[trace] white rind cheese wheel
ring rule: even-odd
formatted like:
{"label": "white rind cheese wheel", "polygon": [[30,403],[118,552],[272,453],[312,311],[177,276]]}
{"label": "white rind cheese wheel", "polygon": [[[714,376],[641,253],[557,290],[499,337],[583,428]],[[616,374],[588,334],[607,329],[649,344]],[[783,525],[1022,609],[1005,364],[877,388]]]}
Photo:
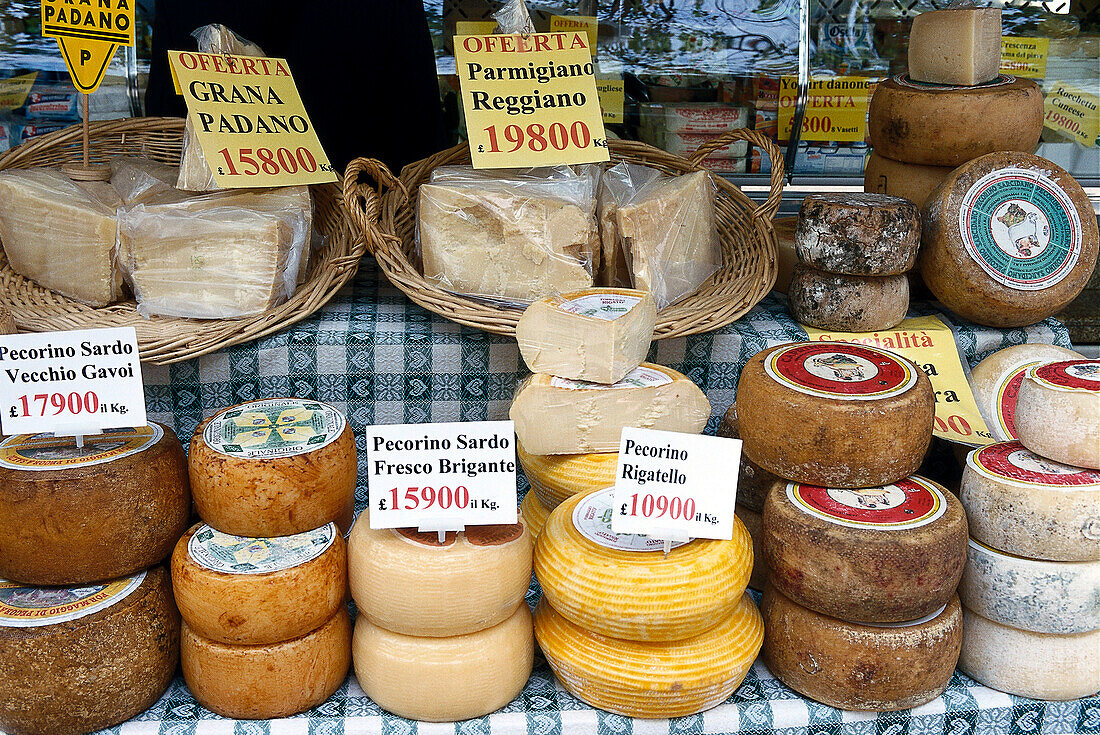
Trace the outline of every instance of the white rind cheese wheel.
{"label": "white rind cheese wheel", "polygon": [[611,488],[569,499],[552,512],[535,546],[535,573],[545,596],[558,612],[580,627],[608,636],[639,641],[666,641],[688,638],[714,625],[736,608],[748,582],[752,566],[752,541],[742,522],[735,522],[732,540],[699,539],[675,546],[666,556],[661,541],[638,535],[613,533],[610,528]]}
{"label": "white rind cheese wheel", "polygon": [[187,526],[191,508],[186,459],[181,446],[173,431],[156,423],[134,429],[110,429],[98,435],[86,437],[83,449],[77,449],[74,438],[42,434],[10,436],[0,443],[0,577],[38,586],[77,585],[131,575],[165,560]]}
{"label": "white rind cheese wheel", "polygon": [[532,545],[536,543],[538,535],[540,534],[551,511],[545,507],[533,492],[529,492],[524,498],[520,505],[519,512],[520,520],[528,530],[528,536]]}
{"label": "white rind cheese wheel", "polygon": [[223,534],[201,523],[189,529],[177,544],[171,563],[174,594],[183,619],[195,634],[217,642],[242,645],[270,644],[300,637],[318,628],[333,616],[344,602],[347,588],[347,558],[345,542],[334,524],[293,536],[269,538],[240,537]]}
{"label": "white rind cheese wheel", "polygon": [[869,106],[868,132],[872,147],[880,155],[893,160],[917,164],[953,167],[980,156],[997,151],[1032,151],[1037,145],[1043,124],[1043,99],[1040,87],[1031,80],[1002,75],[987,83],[972,87],[951,86],[915,82],[906,75],[899,75],[877,84]]}
{"label": "white rind cheese wheel", "polygon": [[579,493],[588,492],[614,484],[617,468],[618,452],[556,455],[537,455],[528,453],[521,442],[517,442],[517,455],[532,490],[547,509],[551,510],[565,500]]}
{"label": "white rind cheese wheel", "polygon": [[1100,629],[1073,635],[1053,635],[1020,630],[991,621],[964,608],[963,613],[964,636],[958,668],[980,683],[993,689],[1033,699],[1061,701],[1077,699],[1095,694],[1100,688],[1100,656],[1095,655],[1100,645]]}
{"label": "white rind cheese wheel", "polygon": [[850,490],[777,482],[768,496],[763,513],[763,547],[771,583],[786,596],[801,605],[830,616],[856,622],[889,623],[918,619],[942,607],[954,594],[963,571],[967,550],[967,520],[962,506],[952,494],[933,481],[914,476],[887,486]]}
{"label": "white rind cheese wheel", "polygon": [[237,646],[214,642],[196,635],[186,624],[182,625],[180,658],[185,681],[195,699],[204,707],[222,716],[235,719],[270,719],[284,717],[303,712],[324,702],[344,683],[350,666],[352,627],[347,609],[341,606],[335,615],[320,628],[304,636],[280,643],[254,646]]}
{"label": "white rind cheese wheel", "polygon": [[707,710],[725,701],[741,683],[759,652],[765,634],[760,614],[749,595],[741,595],[737,606],[714,626],[690,638],[671,642],[640,642],[611,638],[577,626],[561,615],[543,598],[535,612],[535,636],[541,649],[555,674],[569,692],[592,706],[626,716],[645,718],[666,718],[686,716]]}
{"label": "white rind cheese wheel", "polygon": [[289,398],[254,401],[233,406],[201,422],[192,439],[188,458],[191,487],[199,517],[221,532],[242,536],[263,537],[294,535],[335,521],[345,533],[352,521],[357,465],[355,440],[344,416],[337,409],[317,401]]}
{"label": "white rind cheese wheel", "polygon": [[1100,360],[1081,359],[1031,367],[1018,393],[1016,420],[1020,442],[1035,453],[1070,465],[1100,470]]}
{"label": "white rind cheese wheel", "polygon": [[508,415],[514,421],[518,439],[530,454],[579,454],[595,452],[618,452],[622,427],[632,427],[700,434],[710,416],[711,407],[706,397],[696,384],[679,372],[660,365],[644,363],[618,383],[610,385],[568,380],[543,374],[532,375],[519,386]]}
{"label": "white rind cheese wheel", "polygon": [[80,735],[119,724],[148,709],[163,694],[175,675],[179,654],[180,620],[172,599],[169,573],[159,565],[141,574],[107,583],[66,588],[31,588],[0,580],[0,700],[0,729],[15,735]]}
{"label": "white rind cheese wheel", "polygon": [[924,206],[920,270],[926,284],[943,304],[961,317],[985,326],[1010,327],[1032,325],[1060,311],[1082,291],[1095,267],[1100,246],[1096,217],[1087,194],[1068,172],[1051,162],[1028,153],[1002,152],[982,156],[955,169],[930,196]]}
{"label": "white rind cheese wheel", "polygon": [[999,552],[972,539],[969,545],[968,560],[959,588],[960,599],[965,607],[992,621],[1015,628],[1041,633],[1064,635],[1100,629],[1100,560],[1088,562],[1054,562],[1029,559]]}
{"label": "white rind cheese wheel", "polygon": [[801,264],[795,270],[788,288],[789,309],[796,322],[824,330],[847,332],[870,332],[891,329],[905,318],[909,305],[909,279],[905,274],[886,276],[863,276],[840,275],[820,271]]}
{"label": "white rind cheese wheel", "polygon": [[435,722],[452,722],[480,717],[498,709],[514,699],[523,689],[532,671],[534,647],[531,613],[526,604],[521,604],[512,615],[497,625],[469,634],[443,638],[406,636],[378,627],[361,615],[356,622],[352,645],[355,675],[362,689],[382,709],[408,719]]}
{"label": "white rind cheese wheel", "polygon": [[842,194],[812,194],[804,198],[800,208],[796,233],[797,258],[806,266],[829,273],[859,276],[879,276],[900,275],[913,268],[916,262],[921,233],[920,211],[911,201],[883,194],[846,193]]}
{"label": "white rind cheese wheel", "polygon": [[892,711],[916,707],[937,697],[946,689],[958,659],[963,637],[963,618],[958,598],[953,595],[947,604],[923,619],[886,626],[853,623],[822,615],[799,605],[770,587],[765,592],[761,603],[765,632],[763,655],[769,670],[788,686],[808,698],[843,710]]}
{"label": "white rind cheese wheel", "polygon": [[1084,358],[1079,353],[1057,346],[1040,343],[1029,343],[1009,347],[996,351],[977,364],[971,371],[970,382],[978,406],[992,434],[1000,441],[1016,440],[1015,420],[1019,390],[1028,369],[1043,363]]}
{"label": "white rind cheese wheel", "polygon": [[928,377],[910,361],[886,350],[862,345],[830,342],[802,342],[775,347],[756,354],[747,362],[738,382],[736,403],[739,429],[747,456],[773,474],[799,482],[832,487],[866,487],[889,484],[917,471],[931,442],[934,417],[934,396]]}
{"label": "white rind cheese wheel", "polygon": [[763,535],[763,522],[761,513],[737,503],[736,508],[736,515],[742,522],[752,539],[753,555],[753,566],[748,584],[750,588],[763,591],[767,575],[767,569],[762,545]]}
{"label": "white rind cheese wheel", "polygon": [[413,529],[370,529],[368,512],[363,512],[355,523],[348,541],[348,566],[351,592],[361,615],[366,615],[374,624],[395,632],[415,636],[444,637],[470,633],[496,625],[508,618],[523,601],[530,584],[532,565],[532,544],[529,530],[524,524],[471,526],[461,533],[448,532],[441,547],[437,533],[421,533]]}
{"label": "white rind cheese wheel", "polygon": [[864,190],[908,199],[918,207],[922,207],[929,195],[952,170],[953,166],[937,166],[907,163],[890,159],[873,151],[864,168]]}
{"label": "white rind cheese wheel", "polygon": [[1035,455],[1018,442],[1006,442],[987,446],[969,453],[958,494],[968,516],[971,537],[998,550],[1028,558],[1055,561],[1081,561],[1100,560],[1100,472],[1067,465]]}
{"label": "white rind cheese wheel", "polygon": [[[754,511],[759,515],[772,484],[780,479],[757,464],[742,450],[736,493],[736,504]],[[737,423],[736,404],[732,404],[724,415],[717,432],[718,436],[728,438],[740,438]],[[754,550],[756,537],[754,533]],[[757,560],[762,565],[762,560]]]}

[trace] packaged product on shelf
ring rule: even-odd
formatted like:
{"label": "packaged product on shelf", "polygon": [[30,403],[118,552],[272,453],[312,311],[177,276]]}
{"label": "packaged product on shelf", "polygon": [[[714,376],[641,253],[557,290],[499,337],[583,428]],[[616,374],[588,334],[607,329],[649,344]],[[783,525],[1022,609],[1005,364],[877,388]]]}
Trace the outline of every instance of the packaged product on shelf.
{"label": "packaged product on shelf", "polygon": [[913,81],[928,83],[973,86],[987,82],[998,75],[1001,65],[1001,9],[996,7],[958,6],[922,12],[913,18],[908,47],[908,72]]}
{"label": "packaged product on shelf", "polygon": [[80,105],[81,95],[72,85],[36,85],[28,95],[24,104],[23,113],[28,120],[48,120],[74,122],[81,118]]}
{"label": "packaged product on shelf", "polygon": [[746,127],[748,123],[748,109],[744,107],[736,107],[718,104],[697,103],[663,105],[663,128],[666,133],[704,133],[715,134]]}
{"label": "packaged product on shelf", "polygon": [[[663,147],[667,152],[683,157],[688,157],[694,154],[700,146],[713,140],[718,134],[687,132],[670,132],[665,135]],[[707,159],[743,159],[747,151],[747,141],[734,141],[708,154]]]}
{"label": "packaged product on shelf", "polygon": [[19,145],[37,137],[62,130],[70,123],[45,120],[30,120],[18,115],[11,118],[8,125],[11,147]]}
{"label": "packaged product on shelf", "polygon": [[699,163],[700,167],[717,175],[728,175],[745,173],[747,164],[745,157],[737,158],[722,158],[706,157]]}

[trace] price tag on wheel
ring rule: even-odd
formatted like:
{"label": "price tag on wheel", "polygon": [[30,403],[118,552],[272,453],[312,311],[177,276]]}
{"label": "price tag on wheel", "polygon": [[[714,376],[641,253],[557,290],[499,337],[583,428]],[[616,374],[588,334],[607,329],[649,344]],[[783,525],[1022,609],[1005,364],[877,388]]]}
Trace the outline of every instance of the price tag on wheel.
{"label": "price tag on wheel", "polygon": [[741,440],[625,427],[622,432],[614,494],[612,531],[616,533],[641,534],[670,541],[681,541],[690,538],[732,539],[736,489],[740,463]]}

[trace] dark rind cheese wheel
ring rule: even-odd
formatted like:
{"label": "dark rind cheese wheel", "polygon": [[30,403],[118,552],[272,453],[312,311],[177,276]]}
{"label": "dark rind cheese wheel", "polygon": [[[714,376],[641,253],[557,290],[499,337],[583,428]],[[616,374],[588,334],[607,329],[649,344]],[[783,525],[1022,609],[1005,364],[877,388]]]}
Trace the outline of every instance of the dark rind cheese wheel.
{"label": "dark rind cheese wheel", "polygon": [[934,396],[928,377],[910,361],[889,351],[862,345],[831,342],[803,342],[774,347],[752,356],[740,375],[736,399],[739,428],[746,455],[773,474],[799,482],[832,487],[866,487],[893,483],[917,471],[933,436]]}
{"label": "dark rind cheese wheel", "polygon": [[864,171],[864,190],[908,199],[918,207],[922,207],[928,196],[953,169],[953,166],[936,166],[908,163],[893,160],[873,151],[867,161]]}
{"label": "dark rind cheese wheel", "polygon": [[995,328],[1032,325],[1060,311],[1083,290],[1096,265],[1100,241],[1096,217],[1087,194],[1068,172],[1051,162],[1028,153],[998,152],[973,160],[952,172],[924,203],[920,269],[925,282],[939,300],[953,312],[971,321]]}
{"label": "dark rind cheese wheel", "polygon": [[872,146],[879,155],[898,161],[917,164],[953,167],[980,156],[997,151],[1033,151],[1038,143],[1043,124],[1043,99],[1041,89],[1034,81],[1002,74],[992,81],[972,87],[941,85],[911,81],[907,75],[896,76],[877,85],[869,106],[868,132]]}
{"label": "dark rind cheese wheel", "polygon": [[916,707],[937,697],[946,689],[958,660],[963,639],[962,610],[956,595],[926,618],[890,627],[852,623],[822,615],[797,604],[770,587],[765,590],[761,605],[765,631],[763,654],[768,669],[789,687],[809,698],[843,710],[892,711]]}
{"label": "dark rind cheese wheel", "polygon": [[904,274],[885,276],[856,276],[827,273],[802,264],[795,268],[788,290],[789,307],[792,317],[799,323],[825,330],[847,332],[872,332],[893,328],[905,318],[909,305],[909,278]]}
{"label": "dark rind cheese wheel", "polygon": [[233,406],[202,422],[191,440],[188,463],[196,509],[203,520],[221,532],[241,536],[264,537],[291,535],[318,528],[333,521],[347,534],[352,518],[357,467],[355,440],[344,416],[336,409],[318,401],[290,398],[254,401]]}
{"label": "dark rind cheese wheel", "polygon": [[165,560],[187,526],[191,507],[186,462],[182,447],[172,430],[155,423],[135,429],[109,429],[98,435],[85,437],[83,449],[77,449],[74,438],[41,434],[10,436],[0,442],[0,563],[0,577],[38,586],[86,584],[130,575]]}
{"label": "dark rind cheese wheel", "polygon": [[935,482],[916,476],[882,487],[855,489],[828,488],[780,482],[773,486],[763,510],[763,548],[771,583],[794,602],[826,615],[857,622],[890,623],[918,619],[942,607],[955,594],[967,557],[968,529],[964,508],[956,497]]}
{"label": "dark rind cheese wheel", "polygon": [[841,194],[812,194],[804,198],[800,208],[796,233],[797,254],[801,262],[816,269],[830,273],[864,276],[900,275],[915,266],[920,240],[920,211],[912,202],[898,197],[871,193],[845,193]]}
{"label": "dark rind cheese wheel", "polygon": [[[168,571],[159,565],[141,574],[103,584],[69,588],[29,588],[0,580],[0,729],[12,735],[76,735],[114,726],[146,710],[162,695],[175,675],[179,654],[180,619],[173,602]],[[32,615],[44,624],[25,627]]]}
{"label": "dark rind cheese wheel", "polygon": [[[772,484],[780,479],[754,462],[747,455],[742,447],[736,496],[737,505],[745,507],[759,514],[762,509],[767,494]],[[731,405],[724,415],[717,432],[718,436],[728,438],[739,438],[736,403]]]}

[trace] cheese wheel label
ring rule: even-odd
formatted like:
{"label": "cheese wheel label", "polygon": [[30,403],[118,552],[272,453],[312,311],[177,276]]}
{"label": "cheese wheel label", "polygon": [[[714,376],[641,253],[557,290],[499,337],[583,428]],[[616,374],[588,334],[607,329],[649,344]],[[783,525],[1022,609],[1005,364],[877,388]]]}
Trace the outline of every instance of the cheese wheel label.
{"label": "cheese wheel label", "polygon": [[641,302],[641,298],[636,296],[613,293],[589,294],[565,300],[557,306],[560,310],[573,314],[608,321],[612,321],[628,313]]}
{"label": "cheese wheel label", "polygon": [[822,487],[792,483],[787,484],[786,494],[791,503],[805,513],[835,524],[851,528],[881,530],[899,530],[914,529],[931,523],[945,514],[947,501],[938,488],[917,477],[911,477],[894,484],[877,487],[851,489]]}
{"label": "cheese wheel label", "polygon": [[10,469],[41,471],[86,467],[106,463],[142,452],[159,442],[164,433],[159,425],[151,424],[145,427],[106,429],[100,434],[84,437],[84,446],[78,449],[74,437],[57,437],[46,433],[14,435],[0,442],[0,466]]}
{"label": "cheese wheel label", "polygon": [[0,627],[29,628],[55,625],[88,616],[112,606],[123,600],[141,585],[147,572],[141,572],[136,575],[101,584],[66,587],[35,587],[0,579]]}
{"label": "cheese wheel label", "polygon": [[250,459],[279,458],[303,454],[322,448],[335,441],[343,431],[347,420],[337,409],[319,402],[299,399],[274,399],[253,402],[225,410],[211,419],[203,432],[203,440],[213,450],[226,455]]}
{"label": "cheese wheel label", "polygon": [[1071,360],[1036,366],[1029,370],[1027,377],[1045,386],[1065,391],[1079,391],[1096,392],[1100,391],[1100,361],[1094,360]]}
{"label": "cheese wheel label", "polygon": [[335,524],[330,523],[318,529],[290,536],[263,538],[242,537],[223,533],[205,524],[195,531],[188,543],[188,555],[196,564],[216,572],[230,574],[261,574],[275,572],[299,566],[319,557],[332,545],[337,532]]}
{"label": "cheese wheel label", "polygon": [[1020,387],[1029,369],[1034,366],[1041,364],[1039,360],[1006,370],[996,381],[994,410],[997,421],[1006,436],[1016,439],[1015,419],[1016,409]]}
{"label": "cheese wheel label", "polygon": [[876,400],[903,394],[917,383],[917,374],[909,363],[884,350],[862,345],[832,342],[795,343],[773,352],[764,364],[765,372],[778,383],[797,391],[814,396],[844,400]]}
{"label": "cheese wheel label", "polygon": [[967,254],[994,281],[1012,289],[1027,291],[1040,290],[1054,286],[1069,275],[1080,257],[1083,245],[1083,230],[1078,212],[1068,194],[1047,175],[1039,171],[1016,167],[1006,167],[989,173],[972,185],[963,198],[959,211],[959,230]]}
{"label": "cheese wheel label", "polygon": [[916,620],[892,623],[880,623],[874,622],[856,623],[859,625],[864,625],[879,628],[902,628],[922,625],[932,621],[941,615],[946,609],[946,604],[940,609],[921,618]]}
{"label": "cheese wheel label", "polygon": [[1100,471],[1075,467],[1042,457],[1026,449],[1017,441],[993,444],[971,452],[967,459],[968,466],[984,476],[1001,481],[1007,480],[1021,484],[1070,490],[1078,488],[1091,489],[1100,486]]}
{"label": "cheese wheel label", "polygon": [[617,383],[611,384],[605,384],[555,377],[551,378],[550,385],[554,387],[575,390],[612,390],[626,388],[639,388],[656,387],[674,382],[672,377],[661,371],[649,367],[639,366],[633,370]]}
{"label": "cheese wheel label", "polygon": [[[599,545],[611,549],[625,551],[664,551],[664,540],[639,534],[626,534],[616,533],[611,530],[611,523],[613,514],[614,488],[609,488],[589,495],[582,499],[574,509],[572,516],[573,525],[581,535]],[[682,546],[690,542],[684,541],[671,542],[671,548]]]}
{"label": "cheese wheel label", "polygon": [[962,91],[982,90],[1012,84],[1017,80],[1013,75],[1001,74],[986,82],[971,86],[965,86],[947,85],[913,80],[908,73],[896,75],[893,79],[896,83],[903,87],[924,92],[935,91],[951,91],[955,90]]}

